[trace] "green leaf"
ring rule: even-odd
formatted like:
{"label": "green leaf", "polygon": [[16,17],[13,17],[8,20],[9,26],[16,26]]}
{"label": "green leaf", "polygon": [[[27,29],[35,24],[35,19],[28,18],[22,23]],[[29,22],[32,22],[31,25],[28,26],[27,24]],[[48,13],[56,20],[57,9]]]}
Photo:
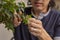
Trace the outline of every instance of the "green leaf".
{"label": "green leaf", "polygon": [[[6,25],[5,28],[7,28],[8,30],[12,30],[14,32],[14,26],[12,21],[13,20],[13,16],[15,16],[13,15],[14,14],[14,10],[19,10],[19,8],[24,10],[25,7],[25,3],[24,2],[20,2],[19,5],[16,5],[15,0],[2,0],[0,1],[0,23],[4,23]],[[28,16],[27,17],[24,15],[24,12],[22,16],[20,16],[23,19],[23,23],[27,24],[28,20],[29,17]],[[28,17],[28,18],[27,17]]]}

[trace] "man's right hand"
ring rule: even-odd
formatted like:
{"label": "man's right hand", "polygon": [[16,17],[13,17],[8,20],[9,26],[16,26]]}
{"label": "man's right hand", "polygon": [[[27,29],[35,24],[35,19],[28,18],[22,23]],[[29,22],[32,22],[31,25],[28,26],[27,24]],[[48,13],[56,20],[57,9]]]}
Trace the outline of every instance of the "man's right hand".
{"label": "man's right hand", "polygon": [[13,21],[14,27],[16,27],[21,24],[22,19],[21,18],[19,14],[15,11],[14,13],[14,17]]}

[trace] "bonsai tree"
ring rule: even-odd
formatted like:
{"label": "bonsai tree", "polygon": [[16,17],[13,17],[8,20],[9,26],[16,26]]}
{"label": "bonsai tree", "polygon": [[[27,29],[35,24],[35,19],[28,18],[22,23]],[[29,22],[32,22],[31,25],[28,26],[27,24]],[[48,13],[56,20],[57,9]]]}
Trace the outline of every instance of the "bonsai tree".
{"label": "bonsai tree", "polygon": [[16,0],[0,0],[0,23],[4,23],[6,25],[5,28],[7,28],[9,31],[9,29],[13,31],[14,33],[14,29],[13,20],[14,14],[14,10],[22,10],[23,12],[22,16],[21,14],[20,16],[23,20],[23,23],[27,24],[28,20],[28,17],[32,17],[30,16],[25,16],[24,14],[24,10],[25,6],[24,2],[17,3],[19,4],[17,5],[15,1]]}

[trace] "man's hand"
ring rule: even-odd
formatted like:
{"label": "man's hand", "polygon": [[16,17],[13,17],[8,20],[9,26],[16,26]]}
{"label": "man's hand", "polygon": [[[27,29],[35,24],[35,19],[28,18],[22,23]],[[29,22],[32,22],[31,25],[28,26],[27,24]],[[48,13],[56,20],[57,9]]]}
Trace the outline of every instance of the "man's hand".
{"label": "man's hand", "polygon": [[[38,37],[39,40],[41,39],[44,40],[53,40],[51,38],[45,30],[42,25],[42,22],[41,21],[34,18],[30,18],[29,21],[28,26],[30,33],[37,37]],[[47,37],[48,37],[48,38],[47,39]]]}
{"label": "man's hand", "polygon": [[35,36],[40,36],[42,33],[42,28],[43,30],[42,23],[41,21],[34,18],[30,18],[29,21],[28,26],[30,27],[28,27],[30,32]]}
{"label": "man's hand", "polygon": [[17,28],[18,24],[19,26],[22,20],[19,14],[15,11],[14,13],[14,17],[13,21],[15,28],[16,26]]}

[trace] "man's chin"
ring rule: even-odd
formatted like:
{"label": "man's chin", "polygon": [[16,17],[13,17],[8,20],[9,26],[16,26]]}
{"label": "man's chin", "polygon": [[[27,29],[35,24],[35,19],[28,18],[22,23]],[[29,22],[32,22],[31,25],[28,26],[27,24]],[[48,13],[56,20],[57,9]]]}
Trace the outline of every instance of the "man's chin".
{"label": "man's chin", "polygon": [[41,7],[37,7],[34,9],[39,10],[43,10],[43,8]]}

